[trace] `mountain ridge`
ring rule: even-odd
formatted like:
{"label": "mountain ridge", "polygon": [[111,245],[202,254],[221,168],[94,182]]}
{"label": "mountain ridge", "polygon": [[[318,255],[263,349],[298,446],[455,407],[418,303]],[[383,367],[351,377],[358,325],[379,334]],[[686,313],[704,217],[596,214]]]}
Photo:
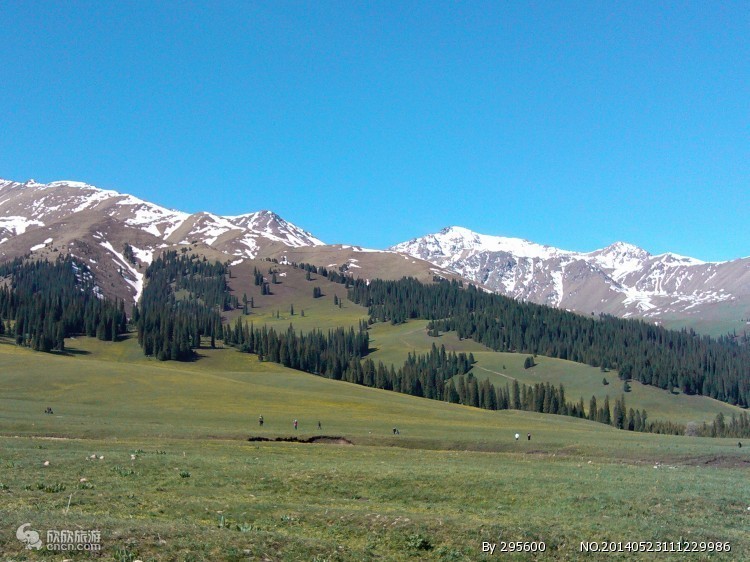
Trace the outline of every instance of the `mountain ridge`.
{"label": "mountain ridge", "polygon": [[430,234],[391,246],[390,250],[404,253],[435,263],[491,290],[516,298],[586,313],[607,313],[625,317],[633,316],[656,319],[675,314],[689,316],[708,306],[735,302],[750,309],[750,257],[724,262],[708,262],[670,252],[654,255],[635,245],[620,241],[590,252],[576,252],[539,244],[522,239],[480,234],[463,227],[451,226]]}
{"label": "mountain ridge", "polygon": [[[24,183],[0,179],[0,261],[30,255],[37,259],[55,259],[57,255],[72,255],[92,269],[103,294],[129,301],[136,301],[143,290],[145,269],[159,253],[168,249],[197,252],[209,258],[236,265],[244,260],[265,259],[314,263],[330,268],[335,267],[364,278],[397,278],[407,274],[429,282],[434,274],[444,273],[448,279],[456,275],[419,260],[385,251],[371,251],[355,246],[331,246],[270,210],[263,210],[227,216],[205,211],[190,213],[163,207],[125,193],[101,189],[87,183],[61,180],[43,184],[30,179]],[[124,257],[127,243],[131,259]]]}
{"label": "mountain ridge", "polygon": [[[159,250],[190,247],[227,263],[266,258],[314,263],[326,267],[334,266],[364,279],[397,278],[407,274],[427,281],[434,275],[450,278],[460,278],[511,297],[588,314],[606,313],[624,317],[639,317],[658,322],[664,319],[694,319],[731,316],[736,322],[750,317],[750,257],[723,262],[707,262],[669,252],[656,255],[623,240],[589,252],[570,251],[518,238],[481,234],[457,225],[377,251],[351,245],[329,245],[268,209],[224,217],[208,211],[191,213],[170,209],[118,191],[101,189],[84,182],[60,180],[45,184],[30,180],[24,183],[0,179],[0,260],[29,254],[52,259],[57,252],[76,255],[96,271],[103,292],[128,300],[137,299],[143,288],[143,272]],[[131,246],[135,260],[129,262],[123,254],[125,243]]]}

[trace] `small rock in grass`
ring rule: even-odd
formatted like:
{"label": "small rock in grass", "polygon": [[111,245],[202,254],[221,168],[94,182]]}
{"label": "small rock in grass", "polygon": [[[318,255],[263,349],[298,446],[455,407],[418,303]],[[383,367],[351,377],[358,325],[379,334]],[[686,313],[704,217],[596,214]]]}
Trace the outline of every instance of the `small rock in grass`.
{"label": "small rock in grass", "polygon": [[105,457],[102,455],[97,458],[100,460],[104,460]]}
{"label": "small rock in grass", "polygon": [[47,467],[48,466],[50,465],[50,462],[47,460],[43,462],[43,466]]}

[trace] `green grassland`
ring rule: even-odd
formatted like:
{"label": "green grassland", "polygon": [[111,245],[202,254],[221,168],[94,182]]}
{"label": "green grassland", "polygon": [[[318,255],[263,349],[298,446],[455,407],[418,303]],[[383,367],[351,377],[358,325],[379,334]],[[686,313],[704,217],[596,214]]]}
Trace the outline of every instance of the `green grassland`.
{"label": "green grassland", "polygon": [[716,337],[732,334],[740,335],[750,330],[750,296],[742,295],[731,301],[706,304],[694,310],[692,316],[673,316],[667,315],[660,319],[661,324],[670,329],[680,329],[684,327],[692,328],[698,333],[710,335]]}
{"label": "green grassland", "polygon": [[[495,557],[481,553],[481,541],[544,541],[548,550],[537,559],[602,559],[579,553],[580,540],[729,541],[733,550],[710,558],[734,560],[750,557],[750,497],[747,448],[738,449],[734,440],[676,437],[626,432],[583,420],[524,412],[492,412],[372,389],[296,372],[229,349],[200,349],[200,359],[191,363],[159,362],[142,356],[133,338],[115,344],[82,337],[67,341],[68,354],[40,354],[0,342],[0,560],[63,560],[62,555],[26,550],[15,537],[16,527],[29,521],[35,529],[101,529],[105,560],[489,560]],[[354,445],[248,442],[248,436],[344,437]],[[385,352],[386,329],[376,328],[372,341]],[[654,555],[619,553],[606,558],[654,560]],[[395,327],[395,341],[408,341],[408,325]],[[700,560],[708,556],[682,553],[658,558]],[[503,555],[513,561],[534,558],[528,554]],[[513,439],[515,433],[532,433],[532,441]],[[85,554],[69,554],[70,560],[89,559]],[[267,422],[260,428],[256,420],[261,413]],[[295,435],[291,420],[301,423]],[[55,415],[43,414],[48,405]]]}

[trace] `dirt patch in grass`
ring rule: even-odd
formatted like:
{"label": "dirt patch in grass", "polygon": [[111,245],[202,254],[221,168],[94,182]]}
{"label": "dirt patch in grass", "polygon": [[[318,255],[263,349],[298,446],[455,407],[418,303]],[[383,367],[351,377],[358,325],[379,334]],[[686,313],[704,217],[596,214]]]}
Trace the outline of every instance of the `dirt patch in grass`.
{"label": "dirt patch in grass", "polygon": [[691,466],[703,467],[728,468],[750,468],[750,458],[733,455],[708,455],[704,456],[694,457],[684,459],[680,464]]}
{"label": "dirt patch in grass", "polygon": [[288,442],[308,444],[317,443],[337,445],[354,445],[353,442],[344,437],[338,436],[330,436],[322,435],[308,438],[288,437],[277,437],[273,438],[256,436],[252,436],[248,438],[248,442]]}

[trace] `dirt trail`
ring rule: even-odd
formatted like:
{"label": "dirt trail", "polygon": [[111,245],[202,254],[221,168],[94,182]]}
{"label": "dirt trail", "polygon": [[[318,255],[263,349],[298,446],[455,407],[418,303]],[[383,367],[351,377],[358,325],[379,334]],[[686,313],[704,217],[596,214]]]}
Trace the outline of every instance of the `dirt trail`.
{"label": "dirt trail", "polygon": [[274,437],[276,438],[253,436],[249,437],[247,441],[254,442],[288,442],[308,444],[316,443],[340,445],[354,445],[354,443],[344,437],[336,436],[330,436],[322,435],[308,438],[288,437]]}
{"label": "dirt trail", "polygon": [[476,366],[473,368],[484,370],[484,371],[499,375],[509,379],[513,381],[517,379],[506,374],[497,371],[491,370],[480,366]]}

